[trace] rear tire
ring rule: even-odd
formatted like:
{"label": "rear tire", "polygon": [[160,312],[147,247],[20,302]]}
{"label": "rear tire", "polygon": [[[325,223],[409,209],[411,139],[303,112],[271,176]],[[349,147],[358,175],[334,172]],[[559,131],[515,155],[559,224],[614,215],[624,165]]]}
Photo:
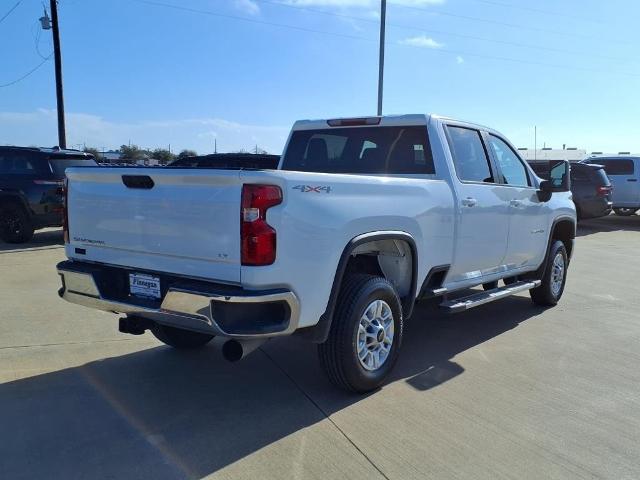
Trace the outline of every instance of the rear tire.
{"label": "rear tire", "polygon": [[637,210],[638,209],[630,208],[621,207],[617,208],[613,208],[616,215],[621,216],[630,216],[634,215]]}
{"label": "rear tire", "polygon": [[165,344],[178,349],[192,349],[201,347],[205,345],[214,338],[214,335],[210,335],[177,328],[159,324],[155,324],[150,330],[156,338]]}
{"label": "rear tire", "polygon": [[34,228],[28,214],[23,207],[14,204],[11,204],[0,207],[0,237],[4,242],[15,244],[28,242],[33,236],[34,232]]}
{"label": "rear tire", "polygon": [[568,263],[568,257],[566,249],[562,241],[555,240],[552,245],[546,263],[545,272],[540,286],[530,290],[530,295],[533,302],[538,305],[543,306],[555,306],[562,296],[566,282]]}
{"label": "rear tire", "polygon": [[402,341],[403,329],[402,307],[397,292],[391,283],[384,278],[368,275],[354,275],[346,278],[340,292],[328,339],[318,346],[320,363],[332,384],[348,391],[362,393],[372,391],[381,385],[392,369],[398,357]]}

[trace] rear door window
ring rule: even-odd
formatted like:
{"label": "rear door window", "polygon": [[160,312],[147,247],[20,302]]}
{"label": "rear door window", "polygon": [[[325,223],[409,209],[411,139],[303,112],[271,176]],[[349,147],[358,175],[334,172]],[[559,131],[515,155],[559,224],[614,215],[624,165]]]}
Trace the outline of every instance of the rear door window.
{"label": "rear door window", "polygon": [[282,170],[352,174],[434,174],[435,170],[426,128],[418,126],[405,127],[357,127],[294,131],[284,156]]}
{"label": "rear door window", "polygon": [[495,183],[494,178],[486,151],[479,130],[453,126],[448,126],[447,130],[456,172],[458,177],[461,181],[491,183]]}

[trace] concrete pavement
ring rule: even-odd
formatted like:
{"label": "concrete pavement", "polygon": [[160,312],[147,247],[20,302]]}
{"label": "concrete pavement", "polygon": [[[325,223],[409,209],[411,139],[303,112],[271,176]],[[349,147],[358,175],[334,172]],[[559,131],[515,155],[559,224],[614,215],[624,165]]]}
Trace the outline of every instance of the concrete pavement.
{"label": "concrete pavement", "polygon": [[199,351],[182,353],[161,345],[149,333],[137,338],[117,333],[117,316],[64,303],[57,297],[58,279],[53,267],[64,256],[58,231],[40,232],[27,247],[0,245],[0,478],[152,478],[156,479],[203,478],[394,478],[514,478],[639,478],[640,474],[640,302],[636,277],[640,269],[640,217],[623,218],[612,216],[582,224],[565,294],[559,307],[547,310],[534,307],[525,294],[448,318],[431,306],[421,305],[407,325],[402,354],[391,381],[379,391],[366,396],[348,395],[334,389],[321,374],[314,347],[294,338],[271,341],[237,365],[222,360],[219,340]]}

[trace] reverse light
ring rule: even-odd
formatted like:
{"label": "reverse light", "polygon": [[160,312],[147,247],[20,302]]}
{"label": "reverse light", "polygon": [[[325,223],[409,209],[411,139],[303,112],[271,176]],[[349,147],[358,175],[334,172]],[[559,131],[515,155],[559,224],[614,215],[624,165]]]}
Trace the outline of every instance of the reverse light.
{"label": "reverse light", "polygon": [[266,222],[266,213],[268,209],[282,202],[282,192],[280,188],[274,185],[244,184],[242,189],[241,212],[241,264],[249,266],[260,266],[273,264],[276,257],[276,231]]}

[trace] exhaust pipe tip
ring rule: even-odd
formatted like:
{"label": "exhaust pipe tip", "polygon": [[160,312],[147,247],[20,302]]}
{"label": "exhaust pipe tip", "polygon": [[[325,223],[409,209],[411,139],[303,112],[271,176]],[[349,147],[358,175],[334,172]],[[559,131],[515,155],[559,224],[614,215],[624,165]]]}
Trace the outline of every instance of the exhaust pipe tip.
{"label": "exhaust pipe tip", "polygon": [[230,339],[223,344],[222,351],[223,357],[230,362],[236,362],[244,358],[264,343],[265,343],[266,339],[258,339],[242,340]]}
{"label": "exhaust pipe tip", "polygon": [[244,354],[243,349],[241,343],[235,340],[229,340],[223,344],[222,352],[225,359],[230,362],[236,362],[243,358]]}

